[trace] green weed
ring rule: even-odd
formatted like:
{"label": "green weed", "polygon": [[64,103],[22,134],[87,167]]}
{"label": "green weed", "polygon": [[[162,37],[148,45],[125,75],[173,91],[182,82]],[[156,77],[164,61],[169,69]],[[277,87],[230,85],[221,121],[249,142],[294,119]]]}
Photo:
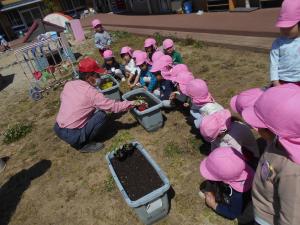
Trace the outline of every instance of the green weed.
{"label": "green weed", "polygon": [[172,158],[173,158],[182,154],[182,150],[180,148],[176,143],[172,142],[170,142],[164,149],[164,153],[167,157]]}
{"label": "green weed", "polygon": [[13,126],[8,128],[3,134],[4,137],[3,142],[5,144],[9,144],[17,141],[24,137],[29,133],[32,131],[33,125],[30,123],[19,123]]}
{"label": "green weed", "polygon": [[109,174],[104,182],[104,190],[107,192],[112,192],[115,188],[115,183],[113,177],[110,175]]}

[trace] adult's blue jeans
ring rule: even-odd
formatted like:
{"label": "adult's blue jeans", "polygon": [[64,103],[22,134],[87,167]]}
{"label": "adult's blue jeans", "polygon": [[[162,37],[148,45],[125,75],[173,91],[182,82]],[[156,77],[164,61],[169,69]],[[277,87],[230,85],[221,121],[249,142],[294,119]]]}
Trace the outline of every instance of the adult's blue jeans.
{"label": "adult's blue jeans", "polygon": [[76,149],[80,149],[85,145],[91,142],[101,135],[101,132],[106,123],[107,119],[106,113],[102,111],[98,111],[90,118],[85,126],[81,128],[76,129],[60,128],[58,124],[56,123],[54,127],[54,131],[58,137],[72,146],[72,147]]}

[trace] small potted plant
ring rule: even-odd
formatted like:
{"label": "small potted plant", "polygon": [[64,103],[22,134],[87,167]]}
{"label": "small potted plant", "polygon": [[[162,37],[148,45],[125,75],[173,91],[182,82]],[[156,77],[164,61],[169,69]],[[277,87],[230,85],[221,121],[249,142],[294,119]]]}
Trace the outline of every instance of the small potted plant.
{"label": "small potted plant", "polygon": [[136,101],[142,102],[141,103],[137,108],[139,111],[144,111],[149,108],[149,106],[147,102],[145,101],[145,97],[141,96],[137,96],[136,99]]}

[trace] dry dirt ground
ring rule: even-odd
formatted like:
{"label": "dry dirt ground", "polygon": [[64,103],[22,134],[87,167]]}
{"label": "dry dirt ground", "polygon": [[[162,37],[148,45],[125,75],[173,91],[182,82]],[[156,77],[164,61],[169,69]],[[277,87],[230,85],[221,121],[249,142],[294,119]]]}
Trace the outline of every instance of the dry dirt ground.
{"label": "dry dirt ground", "polygon": [[[136,225],[140,224],[136,216],[123,200],[110,175],[105,158],[106,153],[126,141],[135,139],[142,143],[168,176],[175,192],[169,216],[160,222],[161,225],[181,225],[236,224],[236,222],[223,219],[211,211],[197,195],[199,183],[202,179],[199,174],[199,163],[204,156],[203,152],[207,149],[199,138],[192,132],[183,113],[178,111],[164,112],[166,119],[164,127],[156,132],[148,133],[139,125],[135,121],[132,116],[128,113],[115,121],[111,120],[111,125],[106,134],[110,139],[105,141],[106,148],[101,152],[94,154],[81,154],[74,150],[56,137],[52,130],[60,103],[59,96],[61,89],[51,92],[38,102],[31,101],[28,96],[28,85],[18,66],[5,67],[15,61],[13,55],[9,53],[1,57],[2,75],[16,73],[13,83],[0,91],[0,133],[4,132],[8,127],[19,122],[27,121],[34,124],[32,132],[22,139],[9,145],[0,143],[0,156],[10,156],[7,167],[0,177],[0,225]],[[198,43],[194,44],[187,40],[177,43],[177,50],[182,53],[185,63],[189,66],[196,76],[206,80],[212,93],[217,101],[228,107],[230,98],[235,94],[248,88],[267,85],[268,75],[268,56],[264,54],[238,50],[233,50],[220,47],[210,47]],[[118,39],[114,46],[116,55],[121,46],[128,45],[136,49],[141,48],[144,38],[122,33],[117,33]],[[89,39],[82,44],[73,48],[84,55],[91,55],[101,60],[93,46],[93,41]]]}

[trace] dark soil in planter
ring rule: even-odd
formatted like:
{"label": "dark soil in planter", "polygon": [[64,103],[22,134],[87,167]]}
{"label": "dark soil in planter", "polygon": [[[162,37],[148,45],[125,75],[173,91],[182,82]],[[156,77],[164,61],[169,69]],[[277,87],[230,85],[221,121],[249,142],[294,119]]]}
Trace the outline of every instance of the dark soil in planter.
{"label": "dark soil in planter", "polygon": [[112,165],[121,183],[130,199],[133,201],[137,200],[146,195],[159,188],[163,186],[164,184],[159,176],[155,170],[152,166],[141,153],[140,151],[134,150],[133,154],[127,157],[125,161],[120,161],[115,158],[111,160]]}
{"label": "dark soil in planter", "polygon": [[137,93],[139,94],[131,95],[128,99],[129,101],[142,100],[143,100],[148,103],[148,108],[150,108],[156,105],[157,105],[156,101],[155,101],[146,94],[142,93]]}

